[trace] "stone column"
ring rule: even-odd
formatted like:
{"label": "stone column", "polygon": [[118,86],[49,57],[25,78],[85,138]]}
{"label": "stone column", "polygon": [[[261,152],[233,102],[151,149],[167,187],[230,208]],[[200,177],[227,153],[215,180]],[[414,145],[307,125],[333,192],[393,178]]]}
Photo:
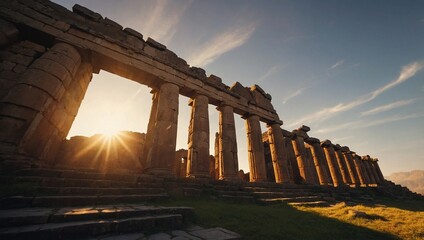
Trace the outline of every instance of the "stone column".
{"label": "stone column", "polygon": [[179,88],[177,85],[170,83],[163,83],[160,87],[157,93],[157,102],[156,115],[152,133],[151,146],[147,153],[146,166],[148,172],[161,175],[164,174],[171,174],[170,168],[172,167],[175,157],[177,133],[178,113]]}
{"label": "stone column", "polygon": [[333,184],[331,176],[328,165],[326,160],[324,151],[320,145],[320,140],[316,138],[310,138],[312,137],[305,139],[306,145],[311,151],[312,156],[318,176],[319,181],[321,185],[324,185]]}
{"label": "stone column", "polygon": [[362,175],[364,184],[366,185],[371,184],[370,179],[365,166],[364,165],[361,156],[360,156],[355,153],[353,154],[354,158],[354,159],[357,163],[360,169],[360,171]]}
{"label": "stone column", "polygon": [[353,184],[356,186],[360,186],[360,184],[361,184],[357,173],[356,170],[352,157],[350,153],[350,149],[346,146],[342,146],[341,149],[349,174]]}
{"label": "stone column", "polygon": [[348,154],[350,155],[354,164],[358,177],[359,181],[360,181],[360,185],[365,186],[366,186],[367,182],[361,166],[360,161],[357,156],[355,152],[351,151]]}
{"label": "stone column", "polygon": [[373,158],[373,160],[374,166],[377,172],[377,174],[379,177],[380,184],[384,184],[385,182],[384,175],[383,175],[378,163],[379,160],[377,158]]}
{"label": "stone column", "polygon": [[323,147],[327,163],[328,164],[333,183],[334,186],[339,186],[343,184],[343,182],[342,178],[335,154],[335,152],[333,148],[333,145],[330,140],[326,140],[321,142],[321,146]]}
{"label": "stone column", "polygon": [[376,179],[375,181],[374,175],[372,171],[369,159],[369,156],[362,156],[361,159],[366,171],[369,179],[369,183],[372,184],[376,184]]}
{"label": "stone column", "polygon": [[159,98],[156,90],[151,90],[152,96],[152,102],[149,120],[146,134],[146,138],[143,151],[141,155],[140,162],[143,170],[146,170],[147,166],[147,160],[149,152],[152,146],[152,140],[154,135],[155,137],[155,132],[156,128],[155,127],[157,111],[158,101]]}
{"label": "stone column", "polygon": [[304,139],[308,138],[307,131],[311,130],[307,126],[303,126],[293,131],[293,141],[292,139],[294,149],[296,156],[297,161],[299,168],[300,174],[304,181],[310,183],[315,184],[319,184],[318,176],[317,175],[313,161],[310,157],[308,157],[307,151],[304,144]]}
{"label": "stone column", "polygon": [[187,168],[187,176],[192,177],[210,177],[209,172],[209,125],[208,102],[208,98],[203,95],[197,95],[189,102],[192,108],[189,131],[188,149]]}
{"label": "stone column", "polygon": [[287,150],[285,149],[283,135],[281,127],[280,129],[280,124],[272,123],[267,125],[268,129],[268,138],[270,147],[271,155],[273,166],[275,179],[276,183],[294,183],[292,173],[291,164],[290,164],[286,154]]}
{"label": "stone column", "polygon": [[296,156],[294,150],[292,139],[293,138],[293,134],[285,129],[281,129],[283,135],[284,149],[286,149],[286,155],[288,162],[288,163],[291,167],[293,179],[294,183],[298,184],[302,182],[302,177],[301,179],[299,168],[297,164],[297,161]]}
{"label": "stone column", "polygon": [[[0,133],[0,142],[9,144],[12,155],[17,152],[32,158],[45,160],[43,163],[54,164],[55,156],[63,140],[67,135],[78,110],[92,76],[92,65],[84,61],[76,48],[66,43],[56,43],[46,52],[32,62],[28,67],[12,84],[0,102]],[[36,44],[29,44],[35,46],[41,47]],[[15,57],[21,57],[17,53]]]}
{"label": "stone column", "polygon": [[219,134],[217,131],[215,134],[214,156],[215,162],[214,171],[215,177],[214,179],[218,180],[219,178],[220,168],[219,155],[220,151],[219,146]]}
{"label": "stone column", "polygon": [[376,168],[374,163],[375,163],[373,158],[372,158],[368,156],[370,167],[372,171],[375,181],[376,184],[380,184],[381,183],[380,178],[380,176],[379,176]]}
{"label": "stone column", "polygon": [[219,163],[220,167],[219,172],[219,180],[238,180],[238,163],[237,148],[236,133],[234,117],[233,109],[231,106],[223,104],[218,109],[220,113],[219,120]]}
{"label": "stone column", "polygon": [[260,126],[260,121],[259,116],[255,115],[249,115],[246,119],[246,124],[247,139],[248,155],[248,159],[250,171],[250,182],[260,182],[267,181],[266,167],[265,163],[264,152],[264,148],[262,140],[262,132]]}
{"label": "stone column", "polygon": [[342,177],[342,179],[344,183],[349,185],[352,184],[352,180],[351,180],[347,166],[345,160],[341,151],[341,146],[338,144],[334,145],[333,146],[333,147],[335,151],[336,159],[339,166]]}

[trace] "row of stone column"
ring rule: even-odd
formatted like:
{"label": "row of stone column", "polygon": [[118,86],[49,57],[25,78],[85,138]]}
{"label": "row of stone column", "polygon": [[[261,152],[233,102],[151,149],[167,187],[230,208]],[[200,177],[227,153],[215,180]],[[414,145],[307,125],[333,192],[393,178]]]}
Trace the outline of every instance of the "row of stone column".
{"label": "row of stone column", "polygon": [[[339,186],[344,185],[351,185],[355,186],[377,184],[382,184],[384,180],[376,160],[369,157],[360,157],[346,147],[333,144],[328,140],[322,141],[308,136],[309,127],[305,126],[290,132],[281,129],[279,124],[269,123],[267,133],[275,179],[276,183],[295,183],[304,182],[314,184]],[[179,86],[169,83],[163,83],[153,94],[153,103],[147,132],[145,149],[142,159],[143,166],[148,172],[168,174],[175,156],[177,132]],[[192,108],[189,131],[187,165],[187,177],[209,177],[210,164],[209,159],[209,130],[208,97],[203,95],[196,95],[191,99],[189,104]],[[215,166],[218,180],[238,180],[238,163],[236,133],[233,107],[223,104],[217,108],[219,112],[219,130],[216,148],[217,161]],[[250,182],[256,182],[267,181],[267,177],[263,142],[259,116],[247,113],[244,117],[246,121],[248,152],[248,159],[250,171]]]}
{"label": "row of stone column", "polygon": [[[169,174],[169,170],[175,157],[177,131],[179,86],[169,83],[164,83],[158,89],[153,91],[153,100],[146,137],[145,149],[141,158],[143,167],[146,171],[159,174]],[[209,132],[208,97],[203,95],[196,95],[189,101],[192,108],[189,131],[187,165],[187,177],[208,177],[210,165],[209,158]],[[217,109],[219,113],[219,129],[216,153],[218,159],[216,166],[217,178],[223,180],[238,180],[238,163],[236,133],[233,107],[222,103]],[[244,116],[246,122],[248,149],[248,156],[250,171],[250,182],[267,181],[263,143],[259,116],[252,114],[248,114]],[[268,127],[273,161],[277,182],[292,182],[283,145],[283,137],[280,125],[270,123]]]}
{"label": "row of stone column", "polygon": [[310,137],[306,133],[311,129],[307,126],[303,126],[291,132],[282,129],[285,143],[286,142],[285,149],[288,160],[291,164],[290,169],[292,172],[293,181],[296,183],[304,182],[314,184],[339,186],[344,185],[355,186],[380,185],[384,183],[384,178],[377,162],[378,160],[369,156],[361,157],[347,147],[342,147],[338,144],[334,144],[329,140],[321,141],[318,139]]}

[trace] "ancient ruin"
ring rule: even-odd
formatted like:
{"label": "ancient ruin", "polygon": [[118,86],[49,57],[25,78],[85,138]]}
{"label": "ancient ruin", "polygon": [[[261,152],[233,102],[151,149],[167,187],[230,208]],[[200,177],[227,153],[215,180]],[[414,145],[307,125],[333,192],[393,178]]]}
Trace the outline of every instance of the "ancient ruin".
{"label": "ancient ruin", "polygon": [[[408,197],[416,195],[385,180],[376,158],[358,155],[348,147],[311,137],[307,134],[311,129],[305,125],[290,131],[281,128],[282,122],[272,104],[272,97],[257,85],[246,87],[238,82],[229,87],[216,75],[207,76],[205,70],[190,65],[162,44],[132,29],[127,28],[80,5],[76,5],[70,10],[47,0],[2,0],[0,4],[0,166],[2,185],[29,184],[41,194],[30,195],[20,192],[0,199],[0,208],[55,207],[108,204],[126,202],[141,202],[178,196],[198,196],[206,192],[224,198],[261,201],[262,203],[285,202],[317,206],[363,194],[392,192]],[[101,69],[151,88],[152,104],[146,134],[125,132],[120,138],[126,144],[105,141],[102,136],[66,138],[92,78]],[[138,205],[133,209],[120,205],[113,210],[127,214],[150,214],[146,219],[126,219],[124,214],[114,215],[106,206],[89,210],[108,218],[125,218],[118,221],[98,222],[90,227],[94,236],[114,232],[130,232],[141,226],[149,231],[155,227],[182,227],[182,221],[194,210],[187,208],[148,208]],[[67,222],[65,213],[57,214],[49,210],[56,217],[32,218],[35,222],[27,221],[25,214],[10,221],[8,217],[1,216],[2,238],[14,237],[21,239],[47,236],[37,228],[19,229],[15,225],[47,224],[54,220]],[[179,94],[190,98],[191,113],[187,149],[176,150]],[[240,170],[236,137],[235,116],[245,119],[249,169],[248,174]],[[51,239],[90,237],[83,231],[74,231],[87,225],[70,222],[68,232],[63,227],[45,230]],[[215,107],[219,114],[219,132],[215,134],[215,143],[210,143],[209,107]],[[209,153],[210,144],[214,144],[215,152]],[[104,144],[115,145],[105,151]],[[261,129],[261,122],[266,123],[267,129]],[[160,214],[151,218],[151,213]]]}
{"label": "ancient ruin", "polygon": [[[124,28],[115,22],[79,5],[74,5],[73,13],[54,3],[42,1],[9,2],[3,1],[1,28],[2,63],[0,125],[2,130],[0,138],[2,166],[53,166],[58,164],[58,153],[76,115],[93,73],[104,70],[152,88],[152,105],[148,128],[142,149],[138,151],[140,171],[162,175],[175,174],[174,166],[178,113],[178,98],[180,94],[190,98],[192,110],[189,132],[188,152],[185,164],[187,177],[210,178],[209,143],[209,125],[208,106],[215,105],[220,114],[215,167],[217,180],[238,181],[238,161],[234,117],[239,115],[246,120],[250,182],[263,182],[272,179],[277,183],[303,182],[312,184],[362,186],[383,184],[384,180],[377,162],[368,156],[356,159],[347,148],[332,144],[328,139],[319,145],[319,141],[306,135],[310,129],[304,126],[292,132],[288,142],[281,127],[282,123],[272,105],[270,95],[257,85],[245,87],[238,81],[230,87],[224,84],[220,78],[213,75],[207,76],[203,69],[192,66],[161,44],[150,38],[144,39],[143,35],[130,28]],[[267,173],[262,132],[259,122],[265,122],[268,126],[266,141],[269,148],[273,171],[271,175]],[[290,154],[292,148],[295,154]]]}

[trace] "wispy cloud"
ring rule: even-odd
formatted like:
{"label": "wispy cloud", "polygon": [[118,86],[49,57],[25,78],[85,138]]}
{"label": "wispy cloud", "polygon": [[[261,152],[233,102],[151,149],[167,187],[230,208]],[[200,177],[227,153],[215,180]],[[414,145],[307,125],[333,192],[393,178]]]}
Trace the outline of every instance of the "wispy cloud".
{"label": "wispy cloud", "polygon": [[280,67],[278,66],[274,66],[270,68],[260,77],[259,77],[257,81],[258,83],[261,82],[266,79],[278,72]]}
{"label": "wispy cloud", "polygon": [[389,104],[383,105],[361,113],[362,116],[370,115],[379,113],[383,112],[397,108],[408,105],[416,101],[416,99],[411,99],[407,100],[403,100],[394,102]]}
{"label": "wispy cloud", "polygon": [[303,88],[298,89],[292,92],[287,96],[283,99],[283,104],[285,104],[290,100],[300,95],[306,88],[307,87],[303,87]]}
{"label": "wispy cloud", "polygon": [[256,29],[258,24],[256,22],[252,22],[247,24],[241,25],[236,25],[231,27],[227,29],[223,32],[218,34],[209,41],[199,48],[192,53],[188,58],[188,63],[193,66],[203,67],[213,62],[223,54],[243,45],[252,35]]}
{"label": "wispy cloud", "polygon": [[340,103],[332,107],[324,108],[318,111],[311,114],[305,116],[289,126],[296,126],[300,124],[307,124],[313,121],[316,122],[323,121],[333,117],[337,114],[351,109],[369,102],[371,101],[381,94],[390,89],[404,82],[412,77],[424,67],[424,62],[414,62],[403,67],[399,75],[396,79],[385,85],[365,95],[361,96],[354,100],[350,102]]}
{"label": "wispy cloud", "polygon": [[338,131],[344,129],[350,128],[351,129],[357,129],[366,128],[374,126],[377,126],[393,122],[417,118],[424,117],[424,114],[409,114],[411,115],[406,115],[402,116],[398,115],[392,116],[387,118],[379,119],[372,121],[353,121],[327,128],[320,129],[315,132],[319,133],[326,133]]}
{"label": "wispy cloud", "polygon": [[152,2],[154,3],[151,9],[148,13],[149,14],[142,19],[148,19],[142,25],[141,29],[146,36],[149,36],[162,43],[167,44],[173,37],[177,31],[179,23],[185,11],[192,1],[190,0],[183,4],[176,4],[172,1],[168,0],[157,0]]}
{"label": "wispy cloud", "polygon": [[345,61],[346,60],[342,59],[340,60],[334,64],[330,67],[329,66],[329,70],[335,69],[336,68],[342,65],[342,63],[343,65]]}

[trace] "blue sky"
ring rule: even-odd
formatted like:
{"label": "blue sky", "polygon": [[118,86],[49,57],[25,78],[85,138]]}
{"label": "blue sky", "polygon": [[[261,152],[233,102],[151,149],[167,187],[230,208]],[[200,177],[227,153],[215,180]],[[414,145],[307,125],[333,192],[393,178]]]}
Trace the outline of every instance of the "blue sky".
{"label": "blue sky", "polygon": [[[204,68],[208,74],[219,75],[228,86],[237,81],[246,86],[257,84],[273,96],[272,102],[280,117],[284,122],[283,129],[292,130],[304,124],[311,127],[310,136],[348,146],[359,154],[377,157],[384,174],[424,168],[424,1],[363,0],[323,1],[256,1],[220,0],[210,1],[172,0],[131,1],[55,0],[69,9],[76,3],[85,6],[123,25],[137,30],[143,34],[145,39],[151,37],[165,45],[192,65]],[[104,72],[94,77],[69,136],[78,135],[88,135],[113,129],[146,132],[151,102],[151,96],[148,88]],[[178,148],[186,148],[190,109],[187,105],[188,99],[181,96],[178,137]],[[236,115],[240,168],[248,170],[244,121]],[[211,137],[218,129],[217,110],[211,104],[210,111]]]}

